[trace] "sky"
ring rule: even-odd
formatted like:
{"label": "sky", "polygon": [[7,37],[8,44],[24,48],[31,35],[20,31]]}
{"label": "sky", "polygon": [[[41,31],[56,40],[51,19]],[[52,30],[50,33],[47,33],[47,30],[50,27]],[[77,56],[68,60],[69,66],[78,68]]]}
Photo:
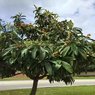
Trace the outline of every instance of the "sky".
{"label": "sky", "polygon": [[33,22],[34,20],[34,16],[33,12],[34,8],[34,5],[44,7],[42,8],[47,9],[53,12],[58,14],[59,15],[59,19],[62,20],[66,19],[68,20],[72,20],[77,28],[78,27],[79,27],[83,29],[83,33],[86,34],[84,35],[91,34],[91,38],[94,38],[95,40],[95,0],[0,0],[0,18],[1,18],[6,21],[10,21],[11,23],[11,21],[10,17],[13,16],[19,12],[20,12],[27,16],[27,21],[29,22]]}

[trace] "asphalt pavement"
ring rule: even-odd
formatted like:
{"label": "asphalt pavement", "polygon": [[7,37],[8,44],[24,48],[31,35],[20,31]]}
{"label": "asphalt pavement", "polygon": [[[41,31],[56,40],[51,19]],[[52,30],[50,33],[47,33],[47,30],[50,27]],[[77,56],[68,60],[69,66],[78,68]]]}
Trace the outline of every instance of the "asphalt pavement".
{"label": "asphalt pavement", "polygon": [[[76,86],[92,85],[95,85],[95,79],[79,79],[75,80],[75,82],[71,85],[72,84],[67,85],[63,82],[59,82],[49,83],[49,81],[47,80],[40,80],[38,84],[38,88],[51,87],[63,87]],[[0,81],[0,90],[7,90],[20,89],[27,89],[32,88],[33,81],[31,80],[18,80],[16,81]]]}

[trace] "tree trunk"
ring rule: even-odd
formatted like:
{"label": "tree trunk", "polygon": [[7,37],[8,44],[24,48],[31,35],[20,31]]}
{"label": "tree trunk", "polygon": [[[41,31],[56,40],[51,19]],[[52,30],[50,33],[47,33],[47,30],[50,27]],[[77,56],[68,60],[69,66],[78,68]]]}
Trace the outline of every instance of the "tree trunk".
{"label": "tree trunk", "polygon": [[38,79],[34,79],[33,81],[33,85],[30,95],[36,95],[37,87],[38,83]]}

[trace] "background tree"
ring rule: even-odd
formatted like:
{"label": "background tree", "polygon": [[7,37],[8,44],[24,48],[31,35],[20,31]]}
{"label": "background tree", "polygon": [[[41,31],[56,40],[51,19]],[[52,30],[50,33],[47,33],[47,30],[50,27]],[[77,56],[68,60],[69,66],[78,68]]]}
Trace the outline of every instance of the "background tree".
{"label": "background tree", "polygon": [[3,59],[2,55],[6,48],[8,48],[11,44],[15,43],[15,40],[17,40],[16,34],[14,30],[13,31],[13,26],[9,26],[11,25],[7,23],[8,24],[3,25],[3,23],[1,19],[0,28],[1,26],[0,31],[0,75],[2,78],[9,77],[15,75],[16,70],[13,68],[13,65],[9,64]]}

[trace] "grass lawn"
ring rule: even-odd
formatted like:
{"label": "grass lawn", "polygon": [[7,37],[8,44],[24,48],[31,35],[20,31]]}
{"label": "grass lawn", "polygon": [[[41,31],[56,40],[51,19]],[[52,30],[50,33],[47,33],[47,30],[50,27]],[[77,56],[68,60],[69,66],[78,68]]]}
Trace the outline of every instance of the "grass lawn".
{"label": "grass lawn", "polygon": [[85,76],[87,77],[74,77],[74,79],[95,79],[95,76],[87,76],[89,77]]}
{"label": "grass lawn", "polygon": [[[56,88],[42,88],[38,89],[37,94],[38,95],[95,95],[95,86],[80,86],[78,87],[70,87]],[[29,95],[30,91],[30,89],[25,89],[27,90],[19,90],[5,91],[0,91],[0,95]]]}

